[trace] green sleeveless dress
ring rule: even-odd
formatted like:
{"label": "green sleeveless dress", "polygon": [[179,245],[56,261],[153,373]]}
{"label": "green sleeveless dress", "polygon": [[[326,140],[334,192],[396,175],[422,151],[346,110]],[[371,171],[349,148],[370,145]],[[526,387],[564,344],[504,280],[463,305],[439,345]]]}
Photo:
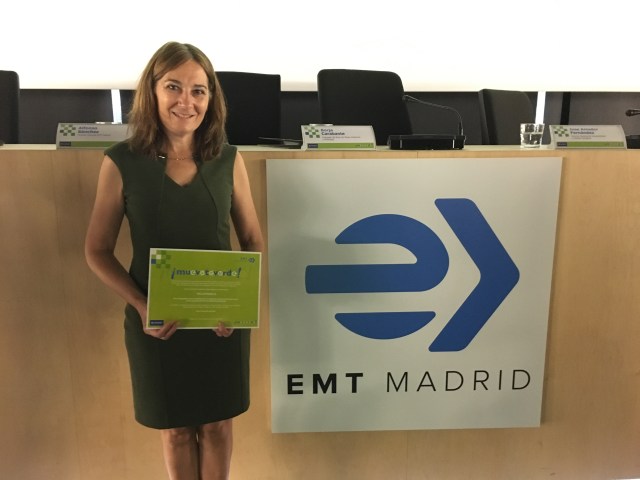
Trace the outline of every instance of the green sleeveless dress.
{"label": "green sleeveless dress", "polygon": [[[136,420],[143,425],[158,429],[199,425],[235,417],[249,408],[249,366],[250,330],[236,329],[229,338],[218,337],[212,330],[179,330],[168,340],[157,339],[144,334],[138,313],[130,304],[125,309],[125,341],[130,367]],[[133,153],[125,141],[111,147],[105,151],[119,169],[122,177],[126,216],[130,227],[133,254],[129,273],[144,293],[148,291],[149,249],[153,247],[164,248],[230,250],[230,213],[233,184],[233,170],[236,148],[225,144],[220,157],[199,164],[198,172],[190,184],[181,187],[166,175],[164,159],[144,157]]]}

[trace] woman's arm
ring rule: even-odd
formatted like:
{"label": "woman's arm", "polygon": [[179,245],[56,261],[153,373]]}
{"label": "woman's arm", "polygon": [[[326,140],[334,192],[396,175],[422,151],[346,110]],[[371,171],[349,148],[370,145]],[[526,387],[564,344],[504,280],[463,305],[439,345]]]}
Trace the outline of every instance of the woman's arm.
{"label": "woman's arm", "polygon": [[234,168],[234,182],[231,215],[239,242],[242,250],[249,251],[262,252],[264,247],[263,239],[255,207],[251,193],[249,180],[245,164],[242,156],[238,153],[236,156]]}
{"label": "woman's arm", "polygon": [[[251,192],[249,180],[244,161],[241,155],[238,152],[236,155],[233,174],[234,182],[232,198],[231,215],[236,233],[242,250],[247,251],[262,252],[264,247],[263,243],[263,239]],[[227,337],[233,333],[234,328],[226,328],[222,322],[213,330],[218,336]]]}
{"label": "woman's arm", "polygon": [[[127,271],[114,255],[116,243],[124,215],[124,208],[123,185],[120,172],[112,160],[107,155],[103,160],[99,175],[96,197],[85,240],[85,256],[90,269],[97,275],[100,280],[113,290],[138,311],[143,322],[143,329],[146,322],[146,313],[147,301],[146,296],[135,283]],[[161,338],[168,338],[175,330],[175,325],[169,324],[160,329],[144,330],[148,334]]]}

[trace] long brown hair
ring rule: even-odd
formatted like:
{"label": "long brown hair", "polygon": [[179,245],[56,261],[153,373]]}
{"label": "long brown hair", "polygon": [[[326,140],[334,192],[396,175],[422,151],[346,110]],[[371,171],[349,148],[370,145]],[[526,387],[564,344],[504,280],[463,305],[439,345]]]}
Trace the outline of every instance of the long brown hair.
{"label": "long brown hair", "polygon": [[201,50],[190,44],[174,42],[168,42],[157,50],[149,61],[140,78],[135,94],[128,121],[131,134],[129,140],[132,150],[153,157],[167,153],[162,150],[166,139],[159,116],[155,91],[156,83],[168,72],[177,68],[187,61],[194,60],[203,68],[208,79],[210,96],[206,113],[201,124],[195,132],[195,156],[201,161],[213,159],[219,154],[226,139],[225,126],[227,111],[224,96],[211,62]]}

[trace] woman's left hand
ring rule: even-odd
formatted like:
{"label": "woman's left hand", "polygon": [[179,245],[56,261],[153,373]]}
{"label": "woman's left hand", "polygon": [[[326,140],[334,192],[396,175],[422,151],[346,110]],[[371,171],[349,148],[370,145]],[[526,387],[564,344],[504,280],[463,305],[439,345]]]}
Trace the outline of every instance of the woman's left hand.
{"label": "woman's left hand", "polygon": [[213,330],[218,337],[228,337],[233,333],[234,329],[232,328],[227,328],[224,324],[223,322],[220,322],[217,327],[213,329]]}

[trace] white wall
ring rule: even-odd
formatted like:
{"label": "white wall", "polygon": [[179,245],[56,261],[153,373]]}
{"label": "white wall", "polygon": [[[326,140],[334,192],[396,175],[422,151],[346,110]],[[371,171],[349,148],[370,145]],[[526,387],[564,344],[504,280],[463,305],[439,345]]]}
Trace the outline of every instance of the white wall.
{"label": "white wall", "polygon": [[600,4],[539,0],[531,13],[531,2],[459,0],[455,2],[354,0],[251,0],[227,2],[196,0],[192,2],[111,0],[103,2],[49,1],[13,2],[2,14],[0,69],[18,71],[22,88],[133,88],[146,61],[159,46],[170,40],[193,43],[206,52],[218,70],[238,70],[281,74],[283,90],[316,90],[316,72],[323,68],[358,68],[392,70],[400,74],[407,91],[475,91],[481,88],[505,88],[533,91],[640,91],[640,81],[626,66],[634,61],[638,35],[634,23],[640,8],[636,2],[613,0]]}

